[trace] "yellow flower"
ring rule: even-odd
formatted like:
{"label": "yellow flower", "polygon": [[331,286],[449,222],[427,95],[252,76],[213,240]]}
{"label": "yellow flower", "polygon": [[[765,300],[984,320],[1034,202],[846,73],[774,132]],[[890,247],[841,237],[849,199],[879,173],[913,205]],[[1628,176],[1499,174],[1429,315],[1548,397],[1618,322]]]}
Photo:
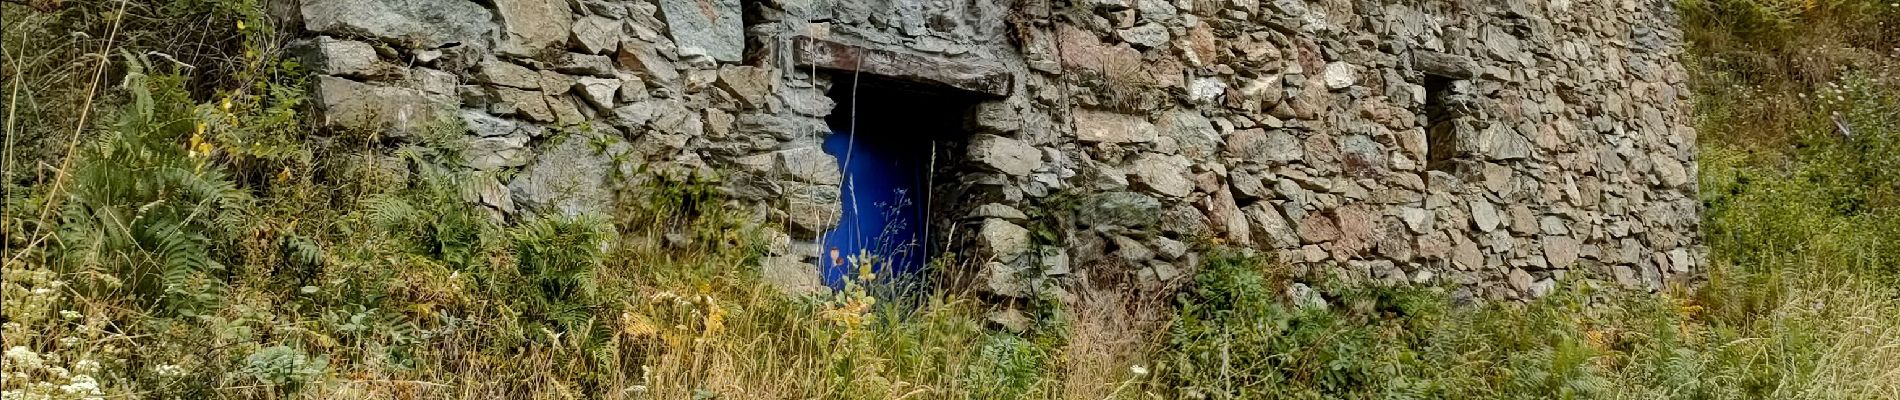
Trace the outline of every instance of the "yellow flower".
{"label": "yellow flower", "polygon": [[247,28],[246,23],[242,20],[241,19],[236,21],[236,29],[241,31],[246,29]]}
{"label": "yellow flower", "polygon": [[622,327],[622,331],[627,335],[637,338],[641,338],[657,336],[658,329],[650,318],[642,314],[631,311],[626,311],[621,315]]}
{"label": "yellow flower", "polygon": [[292,178],[292,174],[290,168],[286,166],[280,170],[276,177],[278,182],[289,182]]}
{"label": "yellow flower", "polygon": [[221,109],[224,111],[229,112],[233,105],[231,99],[228,97],[222,99],[221,104]]}

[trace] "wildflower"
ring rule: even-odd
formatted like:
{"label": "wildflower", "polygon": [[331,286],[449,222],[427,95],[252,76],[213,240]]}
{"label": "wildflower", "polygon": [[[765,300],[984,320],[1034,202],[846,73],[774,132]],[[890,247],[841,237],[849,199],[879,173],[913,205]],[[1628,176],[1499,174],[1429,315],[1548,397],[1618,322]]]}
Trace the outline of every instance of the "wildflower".
{"label": "wildflower", "polygon": [[1130,372],[1135,375],[1140,376],[1144,376],[1148,374],[1149,370],[1145,366],[1137,364],[1130,367]]}
{"label": "wildflower", "polygon": [[68,394],[98,396],[103,395],[96,380],[88,375],[77,375],[72,377],[69,384],[60,386],[60,390]]}
{"label": "wildflower", "polygon": [[236,29],[240,31],[244,31],[247,27],[245,21],[240,19],[241,20],[236,20]]}
{"label": "wildflower", "polygon": [[62,347],[72,347],[77,345],[81,342],[80,338],[67,336],[59,339],[58,342]]}
{"label": "wildflower", "polygon": [[185,375],[186,371],[183,367],[173,364],[160,364],[153,367],[153,372],[160,376],[169,377],[177,377]]}
{"label": "wildflower", "polygon": [[75,320],[80,319],[83,315],[77,311],[69,310],[60,310],[59,313],[62,318],[68,320]]}
{"label": "wildflower", "polygon": [[85,374],[97,373],[101,368],[101,363],[94,360],[87,359],[75,362],[73,366],[75,371]]}
{"label": "wildflower", "polygon": [[15,365],[27,370],[36,369],[43,365],[43,361],[39,354],[31,350],[24,346],[15,346],[8,349],[5,353],[5,358],[10,361]]}

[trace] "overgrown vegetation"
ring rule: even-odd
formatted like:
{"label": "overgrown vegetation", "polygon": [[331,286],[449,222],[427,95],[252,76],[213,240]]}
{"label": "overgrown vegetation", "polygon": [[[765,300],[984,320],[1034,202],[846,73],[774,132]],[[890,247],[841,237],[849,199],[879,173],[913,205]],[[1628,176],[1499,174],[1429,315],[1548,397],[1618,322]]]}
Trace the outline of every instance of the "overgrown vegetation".
{"label": "overgrown vegetation", "polygon": [[1272,261],[1229,252],[1210,258],[1184,291],[1163,299],[1086,299],[1072,309],[1041,305],[1037,324],[1020,333],[986,327],[984,303],[952,293],[900,297],[871,275],[826,298],[792,299],[768,290],[750,270],[768,244],[701,179],[643,176],[629,207],[609,220],[544,216],[504,222],[468,200],[496,178],[461,170],[452,144],[432,135],[396,148],[361,137],[307,138],[302,72],[278,52],[278,38],[252,1],[173,0],[154,2],[76,2],[44,11],[4,2],[6,137],[4,216],[0,389],[7,398],[1217,398],[1900,398],[1900,48],[1900,6],[1868,0],[1686,0],[1682,3],[1699,119],[1705,239],[1712,252],[1707,282],[1654,295],[1601,290],[1578,278],[1550,297],[1526,304],[1457,308],[1437,289],[1324,288],[1334,296],[1328,307],[1296,306]]}

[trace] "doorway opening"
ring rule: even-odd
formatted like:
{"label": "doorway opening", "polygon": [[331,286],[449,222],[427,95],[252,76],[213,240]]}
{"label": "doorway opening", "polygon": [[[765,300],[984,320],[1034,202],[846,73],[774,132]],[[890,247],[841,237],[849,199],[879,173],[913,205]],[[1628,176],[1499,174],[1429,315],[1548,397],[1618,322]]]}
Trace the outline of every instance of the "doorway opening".
{"label": "doorway opening", "polygon": [[1438,171],[1451,172],[1455,166],[1455,158],[1458,152],[1457,146],[1456,127],[1457,114],[1453,108],[1453,86],[1456,79],[1427,73],[1424,77],[1424,86],[1426,94],[1425,102],[1423,106],[1427,120],[1426,166],[1428,171]]}
{"label": "doorway opening", "polygon": [[933,258],[933,241],[941,240],[938,230],[947,230],[953,220],[945,216],[955,203],[955,168],[962,153],[964,115],[974,102],[971,98],[933,90],[910,83],[866,75],[836,74],[829,94],[837,106],[826,120],[831,130],[822,147],[837,159],[843,178],[840,196],[842,214],[836,227],[822,234],[820,263],[826,285],[841,287],[847,277],[872,277],[887,283],[915,278]]}

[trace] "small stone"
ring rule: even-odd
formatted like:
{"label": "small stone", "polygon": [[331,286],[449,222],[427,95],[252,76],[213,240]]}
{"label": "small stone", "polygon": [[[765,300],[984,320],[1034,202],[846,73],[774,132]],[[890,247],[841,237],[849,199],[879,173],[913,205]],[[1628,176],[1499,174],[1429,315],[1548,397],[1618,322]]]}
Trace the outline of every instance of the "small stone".
{"label": "small stone", "polygon": [[1171,261],[1177,260],[1186,255],[1189,249],[1185,243],[1164,237],[1158,237],[1153,240],[1155,253],[1162,259]]}
{"label": "small stone", "polygon": [[400,77],[404,72],[400,66],[385,62],[379,58],[375,49],[368,43],[333,38],[328,36],[320,36],[307,44],[302,50],[309,66],[315,71],[323,74],[375,80],[380,80]]}
{"label": "small stone", "polygon": [[478,63],[473,77],[476,82],[487,83],[516,88],[533,90],[540,89],[541,79],[539,73],[526,67],[506,61],[490,58]]}
{"label": "small stone", "polygon": [[1001,219],[985,219],[979,226],[977,233],[979,241],[979,245],[988,250],[991,255],[1007,260],[1023,253],[1028,250],[1029,242],[1029,231],[1022,227]]}
{"label": "small stone", "polygon": [[1305,310],[1316,310],[1323,311],[1328,309],[1328,304],[1323,296],[1317,291],[1305,284],[1296,282],[1289,285],[1286,291],[1287,297],[1291,299],[1293,303],[1298,309]]}
{"label": "small stone", "polygon": [[1479,231],[1488,232],[1495,230],[1501,223],[1500,216],[1495,206],[1488,201],[1479,199],[1470,202],[1470,208],[1472,220],[1474,225]]}
{"label": "small stone", "polygon": [[555,59],[551,66],[557,72],[606,78],[613,78],[617,73],[613,59],[609,56],[569,52],[571,53],[563,53]]}
{"label": "small stone", "polygon": [[770,97],[772,88],[776,86],[777,72],[771,69],[749,66],[727,66],[719,70],[716,85],[731,94],[746,106],[753,108],[763,108]]}
{"label": "small stone", "polygon": [[499,18],[502,36],[497,50],[505,54],[522,57],[533,57],[548,49],[563,48],[572,31],[573,17],[567,0],[493,0],[495,13]]}
{"label": "small stone", "polygon": [[1531,290],[1534,283],[1533,278],[1527,271],[1519,268],[1512,268],[1507,277],[1508,283],[1511,287],[1519,292],[1528,294]]}
{"label": "small stone", "polygon": [[1073,115],[1077,140],[1089,143],[1142,143],[1153,142],[1158,136],[1155,126],[1140,116],[1079,109]]}
{"label": "small stone", "polygon": [[495,29],[489,10],[477,3],[461,0],[304,0],[300,8],[304,28],[310,31],[355,37],[369,37],[392,43],[399,43],[425,49],[432,49],[455,43],[476,44],[485,42],[487,34]]}
{"label": "small stone", "polygon": [[1117,235],[1111,238],[1116,247],[1114,254],[1118,257],[1125,261],[1135,264],[1154,259],[1156,254],[1155,252],[1138,240],[1124,236]]}
{"label": "small stone", "polygon": [[985,320],[993,326],[1009,332],[1019,334],[1027,331],[1032,322],[1030,318],[1020,310],[1013,308],[1000,309],[986,314]]}
{"label": "small stone", "polygon": [[526,145],[530,137],[524,134],[516,134],[507,136],[477,137],[470,141],[464,153],[465,165],[476,170],[489,170],[526,165],[532,158],[532,154],[527,150]]}
{"label": "small stone", "polygon": [[571,42],[574,48],[590,54],[602,54],[616,50],[621,38],[621,22],[617,20],[595,16],[588,16],[580,19],[573,24]]}
{"label": "small stone", "polygon": [[1195,185],[1188,177],[1190,162],[1184,157],[1176,155],[1168,156],[1144,152],[1136,156],[1129,164],[1130,182],[1138,188],[1165,196],[1177,198],[1185,197],[1193,191]]}
{"label": "small stone", "polygon": [[1155,48],[1163,46],[1170,40],[1170,36],[1166,28],[1156,23],[1149,23],[1119,31],[1119,36],[1125,41],[1141,48]]}
{"label": "small stone", "polygon": [[620,87],[621,81],[617,79],[585,77],[577,79],[575,89],[585,101],[603,112],[610,112],[615,106],[615,100]]}
{"label": "small stone", "polygon": [[796,257],[787,256],[765,257],[761,262],[760,279],[787,296],[797,297],[827,293],[831,290],[823,284],[820,278],[817,266],[800,260]]}
{"label": "small stone", "polygon": [[1567,269],[1579,258],[1579,244],[1576,239],[1566,236],[1542,236],[1541,244],[1548,267],[1555,269]]}
{"label": "small stone", "polygon": [[454,118],[452,99],[445,96],[435,96],[416,89],[365,84],[331,76],[319,76],[316,95],[323,125],[329,127],[368,131],[379,131],[392,136],[403,136],[436,126],[440,122],[437,118]]}
{"label": "small stone", "polygon": [[652,45],[636,41],[628,40],[622,42],[620,50],[616,56],[616,64],[622,69],[634,72],[644,79],[666,86],[674,85],[680,83],[680,76],[676,67],[653,50]]}
{"label": "small stone", "polygon": [[970,216],[978,218],[999,218],[1011,221],[1020,221],[1028,219],[1027,215],[1013,207],[996,203],[987,203],[977,207]]}
{"label": "small stone", "polygon": [[742,19],[742,8],[739,0],[659,0],[658,4],[672,38],[681,48],[692,47],[704,49],[705,53],[720,62],[735,62],[740,60],[744,47],[745,34]]}
{"label": "small stone", "polygon": [[971,138],[967,147],[969,159],[977,165],[993,171],[1001,172],[1013,176],[1021,176],[1026,175],[1043,167],[1041,151],[1019,140],[993,135],[978,135]]}
{"label": "small stone", "polygon": [[1353,65],[1343,62],[1334,62],[1326,65],[1324,70],[1323,77],[1326,87],[1334,90],[1338,90],[1350,87],[1355,84],[1357,79]]}

